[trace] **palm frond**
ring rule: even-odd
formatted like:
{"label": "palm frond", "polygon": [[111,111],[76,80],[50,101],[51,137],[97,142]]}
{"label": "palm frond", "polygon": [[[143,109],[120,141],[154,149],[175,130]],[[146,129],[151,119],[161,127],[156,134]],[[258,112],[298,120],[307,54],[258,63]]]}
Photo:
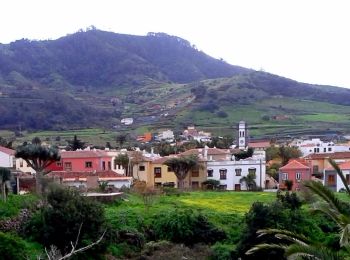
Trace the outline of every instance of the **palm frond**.
{"label": "palm frond", "polygon": [[321,260],[338,260],[343,259],[337,253],[330,250],[323,246],[317,245],[318,246],[312,245],[303,245],[293,244],[289,246],[285,249],[285,254],[288,260],[306,259]]}
{"label": "palm frond", "polygon": [[322,184],[322,183],[314,181],[304,181],[304,186],[308,188],[313,192],[323,199],[324,201],[328,203],[330,207],[342,214],[348,213],[344,210],[343,203],[335,196],[334,192],[329,189]]}
{"label": "palm frond", "polygon": [[304,245],[311,242],[310,240],[303,235],[294,233],[290,231],[278,229],[263,229],[257,231],[258,237],[260,237],[264,235],[274,235],[276,238],[281,239]]}
{"label": "palm frond", "polygon": [[348,195],[350,196],[350,189],[348,184],[346,178],[336,162],[330,158],[329,157],[328,161],[336,171],[338,175],[341,179],[346,190]]}
{"label": "palm frond", "polygon": [[286,245],[282,244],[271,244],[263,243],[255,246],[248,250],[245,254],[247,255],[251,255],[259,251],[264,250],[272,250],[277,249],[284,250],[288,247]]}

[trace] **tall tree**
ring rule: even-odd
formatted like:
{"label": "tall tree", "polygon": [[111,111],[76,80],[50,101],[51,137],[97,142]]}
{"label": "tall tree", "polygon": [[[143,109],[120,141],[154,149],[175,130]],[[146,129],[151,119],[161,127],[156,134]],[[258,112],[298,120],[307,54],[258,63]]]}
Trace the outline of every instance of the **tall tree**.
{"label": "tall tree", "polygon": [[10,184],[9,184],[11,177],[11,172],[10,170],[6,168],[0,167],[0,182],[2,194],[3,201],[4,199],[5,203],[7,199],[7,195],[9,188],[10,190]]}
{"label": "tall tree", "polygon": [[122,166],[125,170],[126,177],[127,176],[129,176],[129,158],[127,154],[120,154],[115,158],[114,163],[115,167],[117,164]]}
{"label": "tall tree", "polygon": [[15,157],[20,158],[26,161],[29,166],[33,168],[36,172],[36,191],[38,194],[42,194],[42,182],[43,176],[49,172],[47,167],[56,161],[60,161],[60,157],[58,149],[54,147],[47,147],[40,144],[27,144],[25,145],[18,146],[16,150]]}
{"label": "tall tree", "polygon": [[197,155],[190,155],[188,156],[184,156],[174,157],[169,159],[164,162],[164,164],[171,168],[172,170],[175,174],[178,180],[178,188],[181,188],[180,189],[184,188],[184,181],[187,176],[189,171],[194,168],[198,166],[199,166],[199,162],[198,157]]}
{"label": "tall tree", "polygon": [[77,138],[77,134],[76,136],[75,134],[73,140],[67,140],[68,144],[69,145],[65,148],[70,151],[75,151],[79,149],[84,149],[86,147],[86,143],[82,141]]}

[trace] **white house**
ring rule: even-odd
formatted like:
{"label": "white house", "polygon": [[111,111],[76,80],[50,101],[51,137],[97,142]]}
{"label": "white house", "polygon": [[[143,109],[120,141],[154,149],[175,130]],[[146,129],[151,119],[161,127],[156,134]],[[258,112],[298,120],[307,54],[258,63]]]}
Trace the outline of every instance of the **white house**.
{"label": "white house", "polygon": [[123,118],[122,120],[121,118],[121,123],[125,125],[132,125],[134,120],[132,119],[134,118]]}
{"label": "white house", "polygon": [[32,174],[36,173],[36,172],[33,168],[28,165],[26,161],[21,158],[16,158],[15,161],[15,169],[22,172]]}
{"label": "white house", "polygon": [[175,137],[174,136],[174,132],[171,130],[164,130],[166,131],[161,131],[163,132],[159,133],[158,138],[158,140],[164,140],[168,141],[173,142]]}
{"label": "white house", "polygon": [[236,161],[233,156],[231,160],[213,161],[207,161],[207,179],[212,179],[220,181],[220,187],[225,190],[247,190],[247,186],[244,182],[240,182],[241,178],[248,175],[249,172],[255,173],[256,177],[255,181],[258,187],[266,188],[265,187],[266,167],[265,154],[264,152],[262,153],[255,153],[251,158],[247,158],[242,160]]}
{"label": "white house", "polygon": [[326,153],[343,152],[350,151],[350,145],[348,144],[336,144],[333,142],[324,142],[318,138],[313,138],[315,139],[307,140],[294,140],[291,144],[291,146],[295,146],[299,148],[299,149],[302,153],[303,156],[306,156],[310,154],[321,154]]}
{"label": "white house", "polygon": [[10,149],[5,147],[0,146],[0,167],[11,168],[13,168],[14,164],[15,156],[15,150]]}

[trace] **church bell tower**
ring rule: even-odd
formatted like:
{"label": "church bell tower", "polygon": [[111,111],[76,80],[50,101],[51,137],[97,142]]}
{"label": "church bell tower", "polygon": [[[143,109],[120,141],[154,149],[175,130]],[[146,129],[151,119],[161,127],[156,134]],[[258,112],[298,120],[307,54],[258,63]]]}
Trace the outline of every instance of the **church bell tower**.
{"label": "church bell tower", "polygon": [[240,121],[238,125],[238,148],[241,149],[245,149],[247,147],[248,143],[248,137],[247,126],[245,122],[246,121]]}

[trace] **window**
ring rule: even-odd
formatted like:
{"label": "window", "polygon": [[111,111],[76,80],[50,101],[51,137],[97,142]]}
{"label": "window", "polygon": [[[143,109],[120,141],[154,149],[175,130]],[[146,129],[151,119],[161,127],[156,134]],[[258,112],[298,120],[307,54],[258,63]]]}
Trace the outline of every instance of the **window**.
{"label": "window", "polygon": [[156,167],[155,166],[154,171],[155,178],[161,178],[161,167]]}
{"label": "window", "polygon": [[314,174],[319,172],[319,168],[316,164],[314,167],[313,165],[313,172]]}
{"label": "window", "polygon": [[299,172],[297,172],[296,175],[296,180],[301,180],[301,178],[302,174]]}
{"label": "window", "polygon": [[144,165],[140,165],[139,167],[139,171],[145,171],[145,166]]}
{"label": "window", "polygon": [[324,148],[324,152],[328,151],[327,150],[327,148]]}
{"label": "window", "polygon": [[335,175],[328,175],[328,180],[327,178],[328,185],[335,185]]}
{"label": "window", "polygon": [[199,177],[199,170],[192,170],[191,175],[191,177]]}
{"label": "window", "polygon": [[106,168],[106,164],[104,160],[102,163],[102,169],[105,170]]}
{"label": "window", "polygon": [[23,161],[24,160],[20,159],[20,167],[23,167]]}
{"label": "window", "polygon": [[58,167],[62,167],[62,162],[56,162],[56,164]]}
{"label": "window", "polygon": [[283,180],[287,180],[288,178],[288,173],[281,173],[281,179]]}
{"label": "window", "polygon": [[241,168],[236,168],[235,170],[236,176],[241,176],[242,170]]}
{"label": "window", "polygon": [[92,162],[91,161],[87,161],[86,163],[85,161],[85,168],[92,168]]}
{"label": "window", "polygon": [[168,167],[167,170],[168,172],[172,172],[172,171],[171,167]]}
{"label": "window", "polygon": [[72,169],[72,163],[70,162],[65,162],[64,165],[64,169],[67,171],[71,171]]}
{"label": "window", "polygon": [[255,177],[256,173],[256,168],[249,168],[248,170],[248,174],[254,174]]}
{"label": "window", "polygon": [[346,174],[346,183],[349,184],[350,184],[350,174]]}
{"label": "window", "polygon": [[111,161],[108,161],[108,170],[111,170]]}
{"label": "window", "polygon": [[208,169],[207,172],[207,177],[213,177],[213,169]]}
{"label": "window", "polygon": [[328,152],[331,152],[332,150],[332,148],[330,146],[328,149]]}
{"label": "window", "polygon": [[227,178],[226,174],[227,176],[227,169],[221,169],[219,170],[220,174],[220,180],[226,180]]}

